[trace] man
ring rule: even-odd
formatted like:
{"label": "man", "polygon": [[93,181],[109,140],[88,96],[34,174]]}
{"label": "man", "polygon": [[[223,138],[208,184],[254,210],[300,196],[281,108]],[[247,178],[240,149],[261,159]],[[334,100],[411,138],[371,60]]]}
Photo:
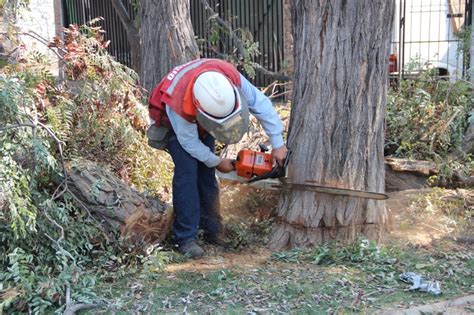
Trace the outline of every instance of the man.
{"label": "man", "polygon": [[219,190],[215,175],[215,168],[224,173],[234,171],[233,160],[222,158],[214,154],[215,139],[227,144],[238,142],[248,129],[249,123],[248,111],[252,113],[262,125],[272,144],[272,154],[278,164],[283,164],[288,151],[282,137],[283,127],[280,119],[268,98],[244,78],[231,63],[216,59],[198,59],[174,68],[153,90],[149,102],[150,117],[157,127],[165,127],[171,129],[167,139],[166,149],[170,154],[175,165],[173,181],[173,205],[176,217],[173,226],[173,232],[179,252],[194,258],[202,256],[204,252],[197,242],[197,234],[200,227],[204,232],[204,240],[210,243],[219,244],[222,230],[222,224],[219,212]]}

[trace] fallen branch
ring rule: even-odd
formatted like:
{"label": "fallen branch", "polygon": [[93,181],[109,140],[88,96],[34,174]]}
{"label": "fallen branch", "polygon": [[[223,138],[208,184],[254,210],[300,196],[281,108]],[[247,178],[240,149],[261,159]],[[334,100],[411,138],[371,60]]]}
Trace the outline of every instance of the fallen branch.
{"label": "fallen branch", "polygon": [[78,311],[83,310],[95,308],[101,306],[97,304],[74,303],[71,299],[70,286],[66,282],[66,308],[63,314],[64,315],[73,315],[77,313]]}
{"label": "fallen branch", "polygon": [[264,75],[266,75],[274,79],[285,82],[290,81],[291,81],[291,77],[280,73],[273,72],[265,68],[259,64],[257,63],[252,63],[252,65],[255,69],[258,72]]}
{"label": "fallen branch", "polygon": [[5,131],[12,129],[20,128],[25,127],[31,128],[35,128],[35,125],[33,124],[29,124],[23,123],[21,124],[9,125],[5,127],[0,127],[0,132]]}
{"label": "fallen branch", "polygon": [[[61,184],[57,187],[52,197],[52,200],[55,200],[65,193],[67,189],[67,175],[63,151],[62,142],[50,128],[46,126],[42,123],[38,121],[34,122],[39,126],[43,128],[55,141],[58,147],[60,158],[61,165],[63,172],[64,179]],[[63,186],[63,190],[59,193],[58,194],[59,187],[60,187]]]}
{"label": "fallen branch", "polygon": [[74,304],[74,303],[68,306],[67,306],[63,314],[64,315],[73,315],[82,310],[85,310],[99,307],[101,305],[95,304],[83,304],[85,303]]}
{"label": "fallen branch", "polygon": [[412,160],[399,158],[385,157],[385,163],[390,166],[392,170],[396,171],[403,172],[403,171],[416,173],[427,176],[431,174],[437,174],[439,170],[437,164],[433,162],[429,161]]}
{"label": "fallen branch", "polygon": [[290,90],[283,92],[278,93],[278,90],[276,90],[280,87],[283,87],[291,84],[291,82],[288,82],[280,83],[277,81],[275,81],[273,82],[262,90],[262,93],[268,95],[268,91],[272,90],[271,91],[269,96],[268,96],[270,99],[277,98],[284,95],[290,94],[294,91]]}
{"label": "fallen branch", "polygon": [[61,235],[59,239],[54,241],[59,247],[59,243],[63,240],[65,235],[64,230],[64,229],[57,221],[50,217],[46,210],[44,210],[44,214],[47,219],[57,227],[60,229],[61,233]]}
{"label": "fallen branch", "polygon": [[461,183],[467,187],[474,187],[474,176],[466,176],[461,173],[462,172],[456,171],[453,174],[453,178]]}

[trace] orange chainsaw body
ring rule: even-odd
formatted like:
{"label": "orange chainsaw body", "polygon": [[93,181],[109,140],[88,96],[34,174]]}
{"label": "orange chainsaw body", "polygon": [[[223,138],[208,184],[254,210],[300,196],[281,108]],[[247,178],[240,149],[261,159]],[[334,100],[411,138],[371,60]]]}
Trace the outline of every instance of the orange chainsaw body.
{"label": "orange chainsaw body", "polygon": [[267,153],[244,149],[244,150],[239,151],[235,165],[236,172],[238,176],[251,179],[254,176],[261,176],[270,172],[273,168],[273,160],[272,155]]}

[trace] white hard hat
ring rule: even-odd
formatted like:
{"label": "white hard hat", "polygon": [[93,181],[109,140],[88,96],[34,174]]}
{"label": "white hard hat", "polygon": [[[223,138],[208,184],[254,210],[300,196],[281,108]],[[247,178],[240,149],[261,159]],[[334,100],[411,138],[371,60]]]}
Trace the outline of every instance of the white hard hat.
{"label": "white hard hat", "polygon": [[226,76],[216,71],[208,71],[199,75],[194,84],[193,89],[193,94],[198,103],[198,105],[205,113],[218,118],[226,117],[232,113],[236,105],[234,87]]}
{"label": "white hard hat", "polygon": [[248,107],[246,99],[242,97],[240,89],[232,84],[226,76],[218,72],[212,71],[207,71],[198,76],[193,87],[193,92],[194,98],[197,102],[197,120],[200,125],[219,141],[228,144],[237,143],[242,137],[248,129],[249,123],[249,116]]}

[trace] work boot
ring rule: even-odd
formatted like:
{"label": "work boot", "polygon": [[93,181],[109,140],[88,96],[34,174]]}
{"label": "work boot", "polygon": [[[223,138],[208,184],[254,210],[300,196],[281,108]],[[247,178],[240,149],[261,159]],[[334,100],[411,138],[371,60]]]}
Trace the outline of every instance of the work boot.
{"label": "work boot", "polygon": [[202,248],[197,244],[196,240],[193,240],[189,242],[182,245],[178,246],[178,250],[180,253],[185,255],[191,258],[198,258],[203,256],[204,252]]}
{"label": "work boot", "polygon": [[221,247],[224,249],[228,249],[229,247],[229,245],[223,240],[221,236],[211,235],[204,235],[203,239],[204,241],[205,242],[209,244]]}

